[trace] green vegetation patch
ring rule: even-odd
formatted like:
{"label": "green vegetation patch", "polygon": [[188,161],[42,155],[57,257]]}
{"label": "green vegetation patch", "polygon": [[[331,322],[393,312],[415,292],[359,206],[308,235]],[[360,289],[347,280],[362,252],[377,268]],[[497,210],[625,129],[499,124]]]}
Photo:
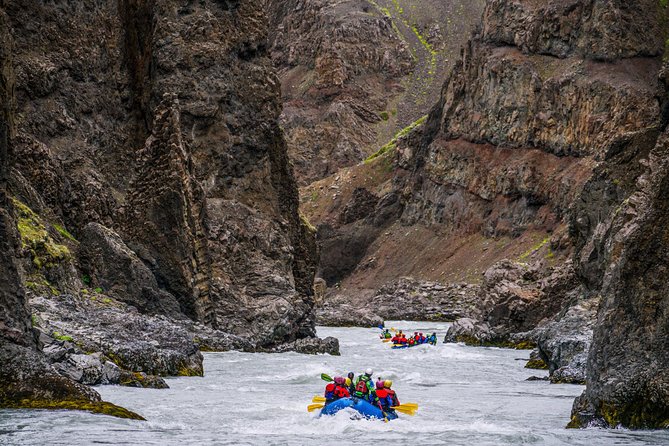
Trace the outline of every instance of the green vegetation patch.
{"label": "green vegetation patch", "polygon": [[[550,242],[550,237],[546,237],[548,238],[545,238],[535,245],[528,250],[519,257],[519,260],[522,261],[526,260],[527,258],[533,254],[538,251]],[[552,252],[548,253],[550,254],[552,258]]]}
{"label": "green vegetation patch", "polygon": [[52,337],[55,339],[59,341],[65,341],[74,342],[73,338],[72,337],[68,335],[64,335],[57,331],[55,331],[52,333]]}
{"label": "green vegetation patch", "polygon": [[370,162],[391,150],[395,149],[399,140],[407,135],[412,131],[420,126],[426,121],[428,116],[425,115],[409,125],[403,129],[397,132],[389,142],[383,146],[376,152],[365,159],[365,163]]}
{"label": "green vegetation patch", "polygon": [[317,228],[312,225],[309,221],[307,217],[300,212],[299,215],[301,221],[305,228],[306,227],[312,234],[316,234]]}
{"label": "green vegetation patch", "polygon": [[21,238],[22,247],[30,251],[32,261],[35,267],[39,269],[44,267],[50,268],[61,262],[71,258],[71,253],[67,246],[56,243],[49,234],[42,220],[34,211],[24,204],[16,199],[12,199],[13,203],[18,215],[17,228]]}
{"label": "green vegetation patch", "polygon": [[65,238],[76,242],[76,240],[73,235],[62,226],[54,223],[52,226]]}
{"label": "green vegetation patch", "polygon": [[547,370],[548,366],[545,361],[539,358],[535,359],[531,359],[526,363],[525,368],[531,369],[542,370]]}
{"label": "green vegetation patch", "polygon": [[482,340],[470,335],[456,335],[456,341],[464,343],[469,346],[494,347],[515,349],[518,350],[531,350],[536,348],[536,343],[526,340],[515,342],[507,340]]}

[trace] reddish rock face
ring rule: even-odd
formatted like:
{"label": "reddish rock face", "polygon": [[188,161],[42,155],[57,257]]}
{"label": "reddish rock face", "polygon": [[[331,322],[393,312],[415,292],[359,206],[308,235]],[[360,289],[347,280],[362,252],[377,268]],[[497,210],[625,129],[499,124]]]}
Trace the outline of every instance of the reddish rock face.
{"label": "reddish rock face", "polygon": [[281,79],[284,107],[281,122],[286,134],[289,152],[300,185],[305,185],[334,173],[340,168],[357,164],[389,141],[395,132],[407,126],[428,112],[439,92],[440,87],[483,8],[483,0],[438,2],[430,1],[381,0],[377,1],[346,0],[335,3],[323,0],[275,0],[267,2],[272,24],[270,31],[271,54]]}

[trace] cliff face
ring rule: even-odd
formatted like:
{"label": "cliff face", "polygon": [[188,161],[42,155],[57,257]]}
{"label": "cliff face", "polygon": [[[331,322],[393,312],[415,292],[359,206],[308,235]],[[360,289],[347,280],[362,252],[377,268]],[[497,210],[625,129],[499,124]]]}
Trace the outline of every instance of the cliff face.
{"label": "cliff face", "polygon": [[[13,37],[13,48],[3,45],[3,67],[15,74],[15,109],[9,114],[16,131],[10,136],[3,130],[3,149],[12,148],[13,169],[3,161],[2,167],[18,220],[3,220],[5,227],[18,226],[20,239],[13,262],[6,262],[7,296],[24,303],[7,301],[8,308],[24,312],[5,324],[21,338],[29,329],[29,311],[42,334],[39,343],[65,374],[89,383],[125,380],[117,368],[149,374],[202,374],[202,358],[195,343],[218,349],[232,348],[263,349],[314,335],[312,282],[318,257],[314,237],[298,216],[298,194],[278,120],[281,111],[280,86],[267,52],[267,24],[262,1],[155,2],[151,0],[92,1],[61,4],[27,0],[3,3],[3,29]],[[76,371],[82,362],[94,361],[100,373],[87,378]],[[103,356],[87,359],[82,346],[92,347]],[[18,265],[22,280],[11,277],[12,265]],[[32,307],[26,305],[19,288],[22,282]]]}
{"label": "cliff face", "polygon": [[305,185],[334,173],[340,168],[357,164],[390,140],[393,134],[417,120],[427,112],[470,29],[480,15],[483,1],[450,1],[446,2],[391,0],[348,0],[337,2],[321,0],[300,0],[278,1],[268,0],[267,5],[272,24],[270,32],[271,54],[281,78],[284,108],[281,120],[286,133],[289,151],[300,184]]}
{"label": "cliff face", "polygon": [[12,164],[12,140],[15,135],[15,76],[12,57],[13,42],[9,32],[9,20],[4,11],[0,10],[0,251],[0,364],[0,407],[69,408],[76,408],[123,417],[141,419],[138,415],[109,403],[102,402],[99,394],[93,390],[59,375],[38,350],[31,324],[30,310],[23,288],[17,260],[19,242],[14,209],[7,190],[7,185]]}
{"label": "cliff face", "polygon": [[[181,4],[149,1],[125,1],[59,6],[17,1],[6,7],[16,38],[17,103],[17,175],[23,179],[15,181],[36,192],[22,197],[33,210],[52,214],[77,238],[89,222],[98,222],[116,232],[150,269],[160,289],[174,297],[153,295],[153,306],[175,309],[174,298],[181,313],[214,327],[254,336],[262,343],[276,343],[314,332],[308,319],[311,305],[310,237],[298,218],[296,188],[285,154],[285,147],[277,122],[280,111],[279,86],[266,53],[266,21],[259,3],[215,2]],[[95,271],[95,264],[82,264],[84,275]],[[101,277],[90,273],[91,286],[101,285]]]}
{"label": "cliff face", "polygon": [[[380,287],[394,275],[409,274],[428,280],[480,282],[480,272],[488,269],[480,289],[481,301],[471,319],[458,324],[452,338],[480,343],[538,343],[539,355],[549,366],[555,382],[587,382],[587,390],[574,406],[573,426],[593,422],[634,427],[666,426],[667,394],[663,374],[665,352],[664,227],[664,204],[660,202],[666,180],[666,68],[662,68],[667,34],[666,7],[652,0],[636,2],[586,0],[558,1],[491,0],[486,3],[481,26],[467,44],[441,92],[441,98],[421,127],[395,142],[386,154],[363,166],[357,166],[307,188],[302,196],[303,210],[318,226],[323,242],[322,276],[331,284],[342,282],[335,298],[356,303],[355,295],[374,296],[369,290]],[[531,266],[501,263],[488,270],[491,262],[505,256]],[[454,276],[453,270],[474,273]]]}
{"label": "cliff face", "polygon": [[[657,200],[664,188],[666,96],[661,65],[666,33],[666,8],[653,1],[639,2],[632,7],[624,2],[576,1],[564,2],[488,1],[480,33],[469,43],[443,91],[440,103],[431,115],[415,158],[413,197],[409,201],[403,217],[417,215],[408,221],[444,221],[440,209],[453,221],[453,195],[471,196],[455,215],[455,222],[479,218],[494,234],[509,228],[519,230],[530,224],[569,224],[569,246],[573,247],[576,278],[556,296],[567,303],[561,314],[556,310],[554,325],[568,331],[558,333],[548,325],[536,336],[543,358],[551,364],[557,357],[555,337],[562,337],[563,346],[578,340],[581,352],[588,352],[585,393],[574,406],[573,426],[599,422],[610,426],[651,427],[666,426],[667,410],[666,383],[661,379],[665,353],[663,313],[667,304],[662,286],[664,224],[660,223],[665,206]],[[601,299],[595,323],[581,318],[577,328],[567,326],[575,307],[588,307],[590,299]],[[510,149],[512,160],[533,155],[532,163],[507,163],[498,174],[481,160],[500,160],[500,146]],[[455,137],[478,147],[475,157],[453,147]],[[572,361],[584,363],[583,353],[571,352]],[[492,311],[481,316],[491,325],[497,316]],[[584,335],[595,326],[591,344]],[[514,322],[506,320],[503,330]]]}
{"label": "cliff face", "polygon": [[[383,160],[377,161],[378,181],[362,186],[381,199],[391,188],[402,214],[399,220],[383,219],[383,230],[374,218],[345,225],[337,216],[353,199],[342,179],[311,187],[303,195],[304,211],[317,223],[326,223],[336,231],[325,232],[323,259],[329,259],[328,246],[348,245],[346,240],[370,233],[349,266],[323,264],[323,275],[330,283],[345,280],[355,287],[379,287],[389,276],[384,269],[399,274],[415,274],[431,280],[476,279],[496,259],[521,257],[538,246],[547,246],[558,256],[568,257],[572,244],[566,233],[567,215],[599,159],[632,141],[641,141],[658,128],[660,112],[656,77],[664,44],[656,32],[644,34],[653,38],[630,56],[627,41],[639,38],[629,25],[621,25],[621,33],[602,33],[597,41],[589,30],[600,19],[602,6],[597,2],[487,2],[481,27],[467,44],[443,88],[441,98],[421,129],[396,144],[398,156],[384,164],[399,168],[390,183],[383,180]],[[631,21],[634,14],[621,5],[620,16]],[[323,189],[334,188],[335,193],[318,198]],[[362,168],[345,177],[369,175]],[[649,14],[657,14],[657,5],[648,3]],[[332,201],[324,213],[318,203]],[[456,269],[469,271],[455,277],[450,272]],[[310,196],[317,198],[313,211],[308,203]],[[502,244],[487,242],[491,237],[504,240]],[[407,226],[412,227],[412,237],[405,236]],[[390,201],[378,200],[377,210]]]}

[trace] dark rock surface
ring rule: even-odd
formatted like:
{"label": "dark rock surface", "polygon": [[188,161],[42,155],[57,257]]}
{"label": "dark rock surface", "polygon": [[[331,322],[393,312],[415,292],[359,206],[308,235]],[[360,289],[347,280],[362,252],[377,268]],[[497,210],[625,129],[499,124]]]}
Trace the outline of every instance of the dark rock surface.
{"label": "dark rock surface", "polygon": [[84,227],[79,239],[80,243],[79,259],[82,273],[90,278],[90,285],[94,288],[102,288],[108,295],[135,307],[145,313],[156,313],[177,316],[180,312],[179,304],[173,296],[159,288],[156,278],[148,268],[114,231],[97,223],[90,223]]}
{"label": "dark rock surface", "polygon": [[323,339],[315,338],[310,338],[300,339],[290,343],[280,345],[268,350],[273,353],[282,353],[292,351],[305,354],[327,354],[340,356],[338,339],[331,337],[327,337]]}
{"label": "dark rock surface", "polygon": [[304,185],[336,173],[338,168],[357,164],[392,139],[393,135],[427,113],[463,43],[481,14],[484,2],[480,0],[437,2],[429,0],[346,0],[335,2],[327,0],[272,0],[267,2],[270,19],[270,53],[281,80],[284,105],[281,121],[286,133],[289,153],[294,164],[298,181]]}
{"label": "dark rock surface", "polygon": [[[666,251],[667,229],[666,219],[667,211],[669,137],[665,131],[659,138],[646,163],[646,171],[639,177],[633,192],[611,215],[604,230],[599,229],[600,256],[590,256],[589,263],[596,266],[585,271],[597,269],[603,272],[599,291],[603,297],[598,311],[592,344],[588,357],[586,390],[575,403],[572,415],[572,425],[579,426],[602,424],[609,426],[621,425],[637,428],[669,428],[669,398],[667,376],[667,290]],[[607,165],[611,169],[620,168],[612,159]],[[666,76],[666,68],[661,75]]]}
{"label": "dark rock surface", "polygon": [[[332,341],[297,341],[315,336],[312,286],[318,255],[313,233],[298,215],[298,193],[278,120],[281,110],[280,87],[267,51],[268,24],[263,1],[236,2],[120,1],[97,0],[64,4],[23,0],[0,3],[0,63],[2,68],[0,144],[1,187],[0,238],[3,249],[1,265],[0,332],[9,352],[28,351],[36,361],[30,373],[61,384],[62,395],[101,405],[96,394],[80,384],[118,383],[164,388],[163,375],[202,375],[201,349],[262,351],[280,345],[305,351],[337,351]],[[2,405],[9,405],[24,362],[2,360]],[[42,340],[38,345],[32,340],[31,315]]]}
{"label": "dark rock surface", "polygon": [[536,334],[527,333],[558,315],[566,305],[570,296],[569,292],[577,286],[572,266],[568,261],[564,266],[552,268],[541,268],[539,264],[530,265],[505,261],[496,264],[485,273],[483,281],[478,291],[475,310],[471,312],[473,317],[456,321],[446,334],[445,342],[465,342],[469,344],[518,346],[520,344],[533,345],[537,338]]}
{"label": "dark rock surface", "polygon": [[14,88],[15,76],[12,57],[13,43],[9,34],[8,17],[0,8],[0,223],[0,407],[27,408],[65,408],[89,410],[128,418],[143,419],[139,415],[109,403],[102,402],[99,393],[58,374],[38,348],[31,326],[31,318],[19,271],[18,253],[19,239],[16,228],[16,215],[7,192],[7,184],[12,165],[13,149],[12,139],[15,135],[15,105]]}
{"label": "dark rock surface", "polygon": [[421,281],[410,278],[401,278],[377,290],[370,295],[363,294],[354,296],[343,293],[336,289],[331,290],[323,305],[316,310],[317,322],[322,325],[337,326],[378,326],[385,320],[410,320],[451,321],[472,313],[477,299],[478,286],[463,284],[454,284],[447,286],[435,282]]}

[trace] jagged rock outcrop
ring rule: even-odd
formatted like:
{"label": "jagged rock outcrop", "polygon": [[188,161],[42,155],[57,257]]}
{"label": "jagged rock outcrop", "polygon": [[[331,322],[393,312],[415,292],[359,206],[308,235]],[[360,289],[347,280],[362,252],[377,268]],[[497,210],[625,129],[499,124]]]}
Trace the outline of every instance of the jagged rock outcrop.
{"label": "jagged rock outcrop", "polygon": [[568,304],[549,322],[535,329],[530,336],[536,340],[538,347],[537,352],[539,357],[549,369],[551,383],[564,383],[585,384],[585,378],[588,353],[592,342],[593,328],[596,322],[596,315],[599,299],[595,298],[585,299],[579,297],[580,289],[570,292],[573,303]]}
{"label": "jagged rock outcrop", "polygon": [[[76,281],[86,274],[111,295],[148,313],[181,314],[215,328],[244,335],[260,345],[278,344],[313,334],[311,289],[316,257],[313,237],[299,219],[297,193],[277,121],[281,110],[279,87],[266,51],[267,22],[260,2],[181,4],[144,1],[100,2],[95,9],[73,4],[64,9],[26,1],[5,6],[17,41],[15,51],[19,115],[16,147],[21,156],[15,176],[17,197],[44,219],[68,229],[81,245],[65,243],[77,264],[80,254],[86,271],[69,271],[67,284],[55,277],[47,277],[57,290],[75,293],[86,286]],[[119,236],[107,235],[105,248],[92,249],[91,223],[103,225]],[[26,32],[32,23],[49,33],[49,44],[39,56],[30,51],[41,33]],[[129,268],[110,267],[123,258]]]}
{"label": "jagged rock outcrop", "polygon": [[[669,428],[669,404],[667,376],[667,300],[666,243],[668,230],[666,222],[667,208],[669,139],[666,116],[662,123],[664,131],[657,139],[656,144],[643,164],[646,168],[634,186],[630,195],[611,210],[602,193],[591,205],[601,205],[610,212],[605,220],[590,230],[592,241],[584,246],[582,259],[585,283],[602,295],[588,360],[586,391],[574,402],[571,426],[605,425],[610,426],[621,425],[636,428]],[[600,181],[609,172],[623,175],[627,165],[612,157],[605,164],[605,172],[595,178]],[[659,76],[669,91],[666,72],[669,67],[666,62]],[[625,153],[630,157],[644,147],[630,147]],[[602,274],[598,281],[588,280],[595,270]],[[575,218],[588,218],[583,206]],[[669,96],[666,92],[662,99],[666,107]]]}
{"label": "jagged rock outcrop", "polygon": [[100,288],[118,300],[128,303],[143,312],[153,314],[165,314],[175,316],[181,315],[178,301],[173,296],[159,287],[156,278],[150,270],[114,231],[97,223],[90,223],[83,228],[80,238],[79,257],[82,272],[89,280],[89,285],[94,288]]}
{"label": "jagged rock outcrop", "polygon": [[570,263],[562,267],[546,268],[539,264],[531,265],[502,261],[487,270],[477,293],[476,305],[471,317],[458,320],[449,329],[445,338],[445,342],[464,342],[471,345],[496,345],[530,348],[538,341],[538,337],[533,331],[558,315],[568,304],[572,291],[578,286]]}

